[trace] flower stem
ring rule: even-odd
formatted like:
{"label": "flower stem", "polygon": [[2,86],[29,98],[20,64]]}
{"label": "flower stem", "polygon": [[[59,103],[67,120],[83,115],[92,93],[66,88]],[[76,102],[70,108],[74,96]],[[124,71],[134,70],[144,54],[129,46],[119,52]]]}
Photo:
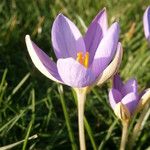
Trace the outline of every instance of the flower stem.
{"label": "flower stem", "polygon": [[74,91],[76,91],[78,103],[78,120],[79,134],[80,149],[81,150],[86,150],[85,138],[84,129],[84,106],[86,98],[86,89],[77,89]]}
{"label": "flower stem", "polygon": [[[97,146],[94,139],[93,134],[93,132],[90,125],[87,120],[86,116],[84,116],[84,123],[85,129],[89,137],[93,150],[97,150]],[[74,95],[76,106],[78,102],[76,101],[78,101],[77,98],[76,90],[74,90],[76,89],[72,90],[73,95],[73,97]]]}
{"label": "flower stem", "polygon": [[125,150],[125,148],[128,136],[128,127],[129,121],[122,121],[122,127],[123,125],[122,131],[122,135],[121,139],[120,150]]}

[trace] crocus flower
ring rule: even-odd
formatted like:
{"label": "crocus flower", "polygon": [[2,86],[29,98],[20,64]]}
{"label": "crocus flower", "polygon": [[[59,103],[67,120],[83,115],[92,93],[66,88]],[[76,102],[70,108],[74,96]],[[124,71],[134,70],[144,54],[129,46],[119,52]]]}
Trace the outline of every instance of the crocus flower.
{"label": "crocus flower", "polygon": [[33,62],[39,71],[52,80],[61,83],[71,86],[71,87],[80,88],[95,84],[101,84],[115,73],[121,61],[122,55],[122,48],[120,43],[118,42],[120,29],[119,30],[119,25],[117,22],[113,23],[108,29],[106,9],[103,9],[95,18],[90,25],[83,37],[80,32],[74,23],[62,14],[59,14],[56,18],[53,24],[51,33],[52,41],[53,48],[57,58],[57,62],[56,63],[42,50],[31,40],[29,35],[26,35],[26,43],[28,51]]}
{"label": "crocus flower", "polygon": [[148,89],[143,92],[142,91],[139,95],[138,91],[138,87],[137,82],[135,79],[131,79],[129,80],[124,84],[121,79],[119,75],[117,74],[116,74],[113,79],[113,87],[109,92],[109,101],[111,106],[115,113],[120,119],[124,120],[128,120],[135,112],[137,110],[141,109],[147,102],[150,97],[150,90]]}
{"label": "crocus flower", "polygon": [[149,43],[150,41],[150,6],[148,7],[147,8],[144,14],[143,19],[144,30],[145,36]]}

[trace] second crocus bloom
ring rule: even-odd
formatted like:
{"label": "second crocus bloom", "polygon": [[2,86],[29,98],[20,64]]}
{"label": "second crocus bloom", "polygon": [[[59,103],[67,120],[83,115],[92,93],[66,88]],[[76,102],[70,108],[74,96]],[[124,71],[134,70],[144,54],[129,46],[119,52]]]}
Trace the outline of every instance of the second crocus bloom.
{"label": "second crocus bloom", "polygon": [[115,75],[113,79],[113,86],[111,90],[110,88],[109,95],[109,101],[112,108],[119,119],[124,120],[130,120],[130,117],[132,117],[136,111],[142,108],[146,104],[148,100],[150,95],[150,91],[149,89],[145,91],[140,94],[138,92],[138,87],[137,82],[135,79],[131,79],[129,80],[124,84],[121,79],[119,75]]}

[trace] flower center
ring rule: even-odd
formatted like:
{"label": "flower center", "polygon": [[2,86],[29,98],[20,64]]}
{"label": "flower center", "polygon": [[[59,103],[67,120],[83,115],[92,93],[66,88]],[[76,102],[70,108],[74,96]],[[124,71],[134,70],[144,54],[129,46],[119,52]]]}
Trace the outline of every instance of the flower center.
{"label": "flower center", "polygon": [[76,60],[86,68],[88,68],[89,64],[89,52],[86,52],[84,56],[82,52],[78,52],[77,55],[77,56]]}

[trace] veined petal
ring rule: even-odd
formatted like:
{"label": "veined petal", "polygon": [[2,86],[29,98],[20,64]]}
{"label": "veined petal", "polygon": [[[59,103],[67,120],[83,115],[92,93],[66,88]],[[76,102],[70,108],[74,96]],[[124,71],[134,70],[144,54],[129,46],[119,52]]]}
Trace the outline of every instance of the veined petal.
{"label": "veined petal", "polygon": [[130,93],[126,95],[121,101],[124,105],[126,105],[131,114],[134,112],[137,106],[138,102],[138,98],[139,98],[137,93]]}
{"label": "veined petal", "polygon": [[111,89],[109,92],[109,101],[112,108],[114,109],[116,104],[120,102],[122,98],[122,97],[121,93],[117,90],[115,89]]}
{"label": "veined petal", "polygon": [[97,21],[101,26],[103,35],[103,37],[106,32],[107,32],[108,26],[108,22],[106,8],[102,8],[104,9],[98,13],[92,22],[96,21],[95,22]]}
{"label": "veined petal", "polygon": [[117,74],[116,74],[113,79],[113,88],[118,89],[116,90],[120,90],[124,85],[119,75]]}
{"label": "veined petal", "polygon": [[97,80],[97,85],[99,86],[101,85],[115,74],[118,70],[121,63],[123,53],[123,49],[121,43],[118,43],[117,51],[113,60],[109,65],[102,73],[101,76],[100,74]]}
{"label": "veined petal", "polygon": [[57,64],[58,71],[60,76],[64,83],[72,87],[76,87],[79,88],[87,86],[91,84],[95,81],[95,76],[90,68],[86,68],[77,61],[72,58],[67,58],[65,59],[58,59]]}
{"label": "veined petal", "polygon": [[138,88],[137,81],[134,79],[130,79],[130,81],[129,79],[125,85],[124,83],[124,86],[120,89],[123,96],[124,94],[124,96],[127,95],[129,93],[133,92],[134,93],[138,93]]}
{"label": "veined petal", "polygon": [[45,54],[34,42],[32,42],[29,35],[26,35],[25,39],[28,51],[31,58],[33,62],[37,69],[47,77],[52,80],[57,82],[61,82],[60,76],[59,76],[56,65],[48,56],[48,55]]}
{"label": "veined petal", "polygon": [[68,18],[61,14],[59,14],[55,20],[52,27],[52,42],[55,53],[58,59],[59,58],[64,58],[71,57],[76,58],[77,52],[81,51],[85,52],[85,46],[84,41],[80,32],[73,22],[71,22]]}
{"label": "veined petal", "polygon": [[93,58],[95,54],[95,52],[102,38],[106,32],[108,27],[107,19],[107,15],[105,7],[103,10],[98,13],[98,14],[94,19],[88,28],[88,29],[84,37],[85,45],[86,45],[86,49],[90,54],[90,58],[89,63],[91,64],[93,60]]}
{"label": "veined petal", "polygon": [[146,39],[150,42],[150,5],[146,10],[144,14],[143,19],[144,31]]}
{"label": "veined petal", "polygon": [[98,74],[100,74],[106,67],[110,62],[114,56],[115,53],[117,48],[119,37],[119,33],[120,31],[119,24],[116,22],[111,25],[111,26],[108,30],[104,37],[101,41],[99,45],[95,54],[93,63],[94,67],[95,68],[103,68],[101,69],[97,69],[97,70],[95,69],[95,73]]}

